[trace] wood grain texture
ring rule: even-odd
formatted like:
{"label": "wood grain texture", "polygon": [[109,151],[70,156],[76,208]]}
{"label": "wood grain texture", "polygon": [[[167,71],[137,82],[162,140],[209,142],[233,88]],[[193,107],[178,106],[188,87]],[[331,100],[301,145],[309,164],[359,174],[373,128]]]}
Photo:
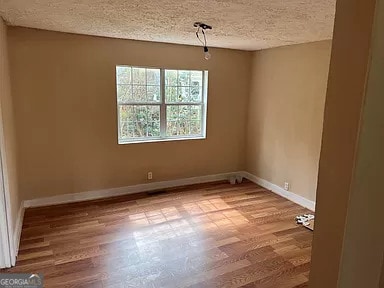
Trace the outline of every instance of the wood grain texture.
{"label": "wood grain texture", "polygon": [[237,185],[230,185],[226,183],[213,183],[176,188],[157,195],[140,194],[64,205],[26,209],[17,266],[2,272],[25,272],[42,273],[45,277],[45,287],[210,287],[234,287],[282,288],[307,287],[311,252],[312,232],[295,224],[294,217],[309,211],[250,182]]}

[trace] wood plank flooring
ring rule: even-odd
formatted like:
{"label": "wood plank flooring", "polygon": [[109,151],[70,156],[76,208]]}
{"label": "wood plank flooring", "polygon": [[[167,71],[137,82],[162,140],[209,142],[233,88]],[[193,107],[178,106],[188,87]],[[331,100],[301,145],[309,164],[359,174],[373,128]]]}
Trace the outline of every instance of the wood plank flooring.
{"label": "wood plank flooring", "polygon": [[63,205],[29,209],[25,213],[20,249],[16,266],[6,272],[31,272],[44,274],[46,287],[199,287],[238,287],[279,288],[307,287],[311,252],[312,232],[295,224],[294,217],[309,211],[250,182],[241,184],[211,183],[174,189],[166,193],[150,196],[143,194]]}

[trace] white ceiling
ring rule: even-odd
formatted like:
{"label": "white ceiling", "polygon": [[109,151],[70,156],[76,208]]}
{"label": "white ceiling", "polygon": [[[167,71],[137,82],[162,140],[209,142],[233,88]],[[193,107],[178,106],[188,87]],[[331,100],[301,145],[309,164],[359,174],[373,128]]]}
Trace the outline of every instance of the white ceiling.
{"label": "white ceiling", "polygon": [[256,50],[286,45],[331,39],[333,28],[336,0],[186,0],[182,1],[174,0],[0,0],[0,15],[11,25],[82,34],[151,41],[198,45],[193,25],[194,21],[201,21],[213,26],[213,30],[208,32],[208,46],[248,50]]}

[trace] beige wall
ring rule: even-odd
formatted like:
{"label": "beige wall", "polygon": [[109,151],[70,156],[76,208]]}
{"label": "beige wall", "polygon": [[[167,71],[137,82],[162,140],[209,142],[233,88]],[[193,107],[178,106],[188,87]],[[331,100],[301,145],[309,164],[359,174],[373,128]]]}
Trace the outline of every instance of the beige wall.
{"label": "beige wall", "polygon": [[7,35],[7,27],[4,23],[0,16],[0,112],[3,129],[4,141],[4,149],[2,157],[4,161],[3,163],[6,168],[4,172],[6,173],[5,186],[9,192],[11,213],[11,220],[13,227],[15,227],[20,206],[20,200],[18,190],[17,167],[15,137],[15,132],[13,112],[13,105],[11,95],[10,78],[8,58]]}
{"label": "beige wall", "polygon": [[[202,48],[186,46],[92,37],[19,28],[9,28],[9,34],[13,97],[16,107],[16,118],[20,179],[20,188],[23,199],[27,199],[106,188],[118,187],[146,182],[146,171],[152,171],[156,181],[244,170],[246,107],[248,97],[251,53],[232,50],[212,49],[212,60],[204,61]],[[119,64],[187,69],[209,69],[209,85],[207,131],[207,140],[200,140],[122,145],[117,145],[117,127],[115,81],[115,67]]]}
{"label": "beige wall", "polygon": [[313,43],[283,47],[254,52],[252,62],[252,71],[251,92],[249,100],[246,167],[247,171],[283,188],[285,180],[290,183],[291,191],[310,200],[315,200],[315,196],[321,140],[323,114],[331,49],[331,40]]}
{"label": "beige wall", "polygon": [[340,287],[358,288],[363,287],[378,287],[381,275],[384,250],[384,212],[383,208],[384,200],[383,178],[384,174],[384,117],[383,113],[384,101],[384,83],[383,79],[384,71],[384,0],[376,1],[376,13],[368,62],[369,70],[365,90],[365,96],[361,112],[359,132],[353,176],[350,193],[341,261],[341,268],[339,278]]}
{"label": "beige wall", "polygon": [[[331,42],[327,41],[277,48],[253,53],[222,49],[212,49],[213,58],[207,62],[201,57],[202,49],[194,47],[92,37],[13,27],[9,28],[10,54],[13,84],[12,89],[15,104],[19,162],[20,187],[23,199],[27,199],[145,183],[147,170],[154,173],[154,181],[165,180],[244,170],[280,186],[286,181],[291,184],[291,191],[311,200],[315,199],[323,111]],[[114,67],[118,64],[188,69],[206,69],[210,71],[207,133],[207,140],[200,140],[141,144],[117,145],[115,85]]]}
{"label": "beige wall", "polygon": [[[337,4],[334,37],[326,101],[317,195],[316,225],[313,244],[310,279],[310,288],[339,287],[345,288],[378,287],[384,247],[383,210],[384,196],[382,182],[384,171],[384,129],[384,118],[382,113],[384,89],[383,77],[384,49],[383,41],[384,13],[382,0],[339,0]],[[379,39],[372,38],[373,21],[378,2],[381,6],[381,25],[377,24],[375,34]]]}

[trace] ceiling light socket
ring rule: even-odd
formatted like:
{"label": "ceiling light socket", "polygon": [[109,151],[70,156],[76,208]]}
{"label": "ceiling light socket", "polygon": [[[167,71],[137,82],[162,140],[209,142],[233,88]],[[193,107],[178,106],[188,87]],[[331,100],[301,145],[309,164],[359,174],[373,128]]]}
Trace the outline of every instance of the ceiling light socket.
{"label": "ceiling light socket", "polygon": [[210,60],[211,59],[211,55],[208,50],[208,47],[204,46],[204,57],[206,60]]}
{"label": "ceiling light socket", "polygon": [[194,27],[199,27],[204,30],[211,30],[212,28],[213,27],[202,22],[195,22],[194,25]]}

